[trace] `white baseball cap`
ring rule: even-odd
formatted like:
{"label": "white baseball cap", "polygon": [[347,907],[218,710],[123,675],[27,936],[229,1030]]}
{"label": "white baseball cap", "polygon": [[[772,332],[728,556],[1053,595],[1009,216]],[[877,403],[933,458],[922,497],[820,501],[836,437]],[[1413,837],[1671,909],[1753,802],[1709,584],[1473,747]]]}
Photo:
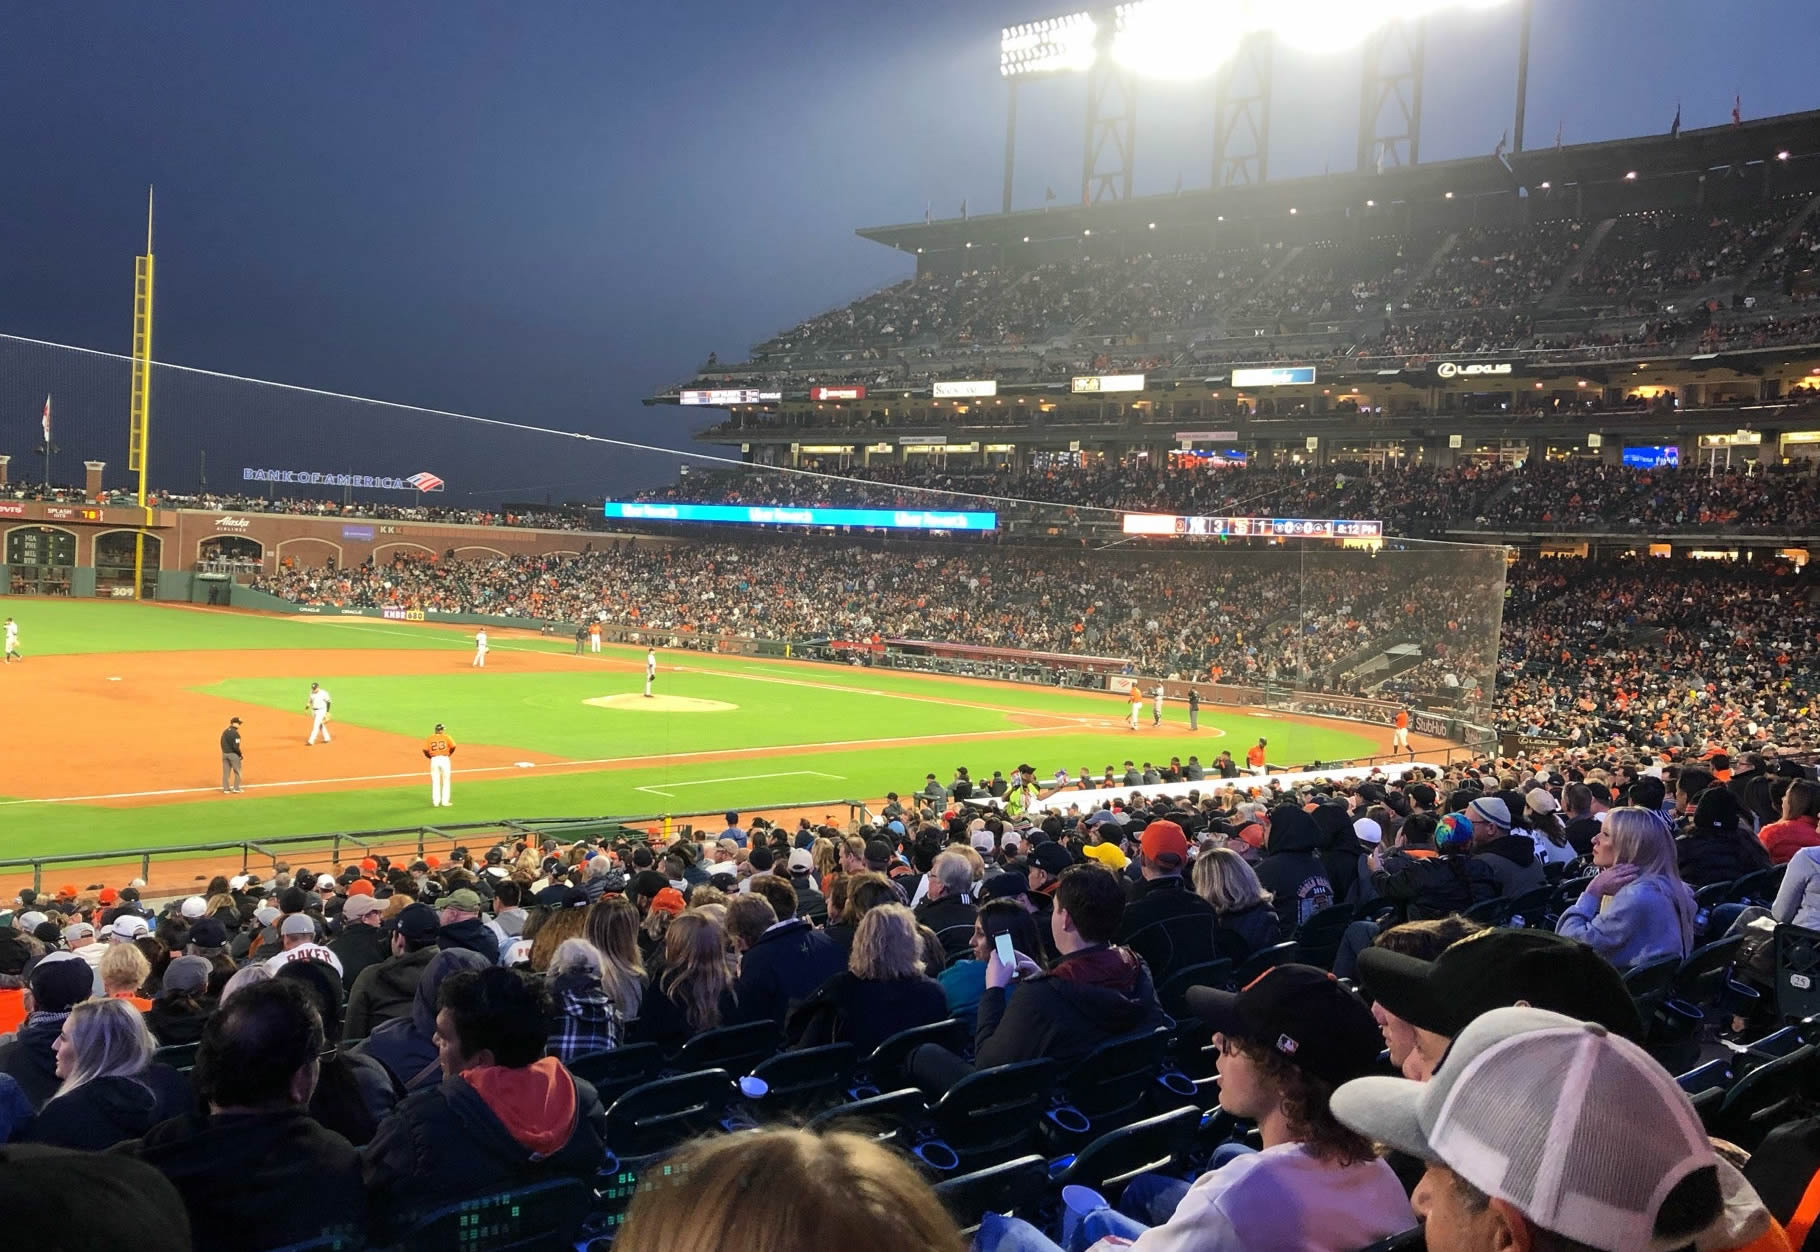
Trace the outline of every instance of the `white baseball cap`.
{"label": "white baseball cap", "polygon": [[973,832],[970,837],[971,846],[975,849],[982,852],[992,852],[996,845],[994,838],[990,832],[982,829]]}
{"label": "white baseball cap", "polygon": [[349,896],[342,910],[342,917],[348,921],[356,921],[370,913],[384,910],[387,906],[386,902],[378,899],[369,894],[362,893]]}
{"label": "white baseball cap", "polygon": [[180,909],[181,914],[185,919],[195,920],[204,916],[207,912],[207,903],[204,897],[196,894],[183,900]]}
{"label": "white baseball cap", "polygon": [[803,871],[812,871],[814,867],[814,861],[813,854],[807,848],[795,848],[790,852],[787,862],[788,871],[792,873]]}
{"label": "white baseball cap", "polygon": [[115,919],[109,932],[114,942],[128,942],[148,933],[149,927],[145,918],[132,914],[123,914]]}
{"label": "white baseball cap", "polygon": [[1383,835],[1381,824],[1374,819],[1366,818],[1358,818],[1353,823],[1353,834],[1363,843],[1376,845],[1381,843]]}
{"label": "white baseball cap", "polygon": [[[1740,1175],[1719,1160],[1691,1103],[1672,1077],[1639,1046],[1597,1025],[1531,1007],[1505,1007],[1482,1014],[1456,1036],[1441,1068],[1427,1084],[1381,1076],[1345,1082],[1331,1096],[1332,1113],[1341,1123],[1375,1141],[1447,1167],[1478,1191],[1509,1203],[1541,1229],[1606,1252],[1665,1252],[1690,1245],[1739,1248],[1766,1232],[1767,1216]],[[1720,1195],[1697,1228],[1659,1237],[1654,1229],[1665,1198],[1680,1184],[1703,1169],[1716,1169]]]}
{"label": "white baseball cap", "polygon": [[229,887],[231,892],[239,892],[245,890],[249,883],[249,876],[243,874],[232,877],[229,881]]}
{"label": "white baseball cap", "polygon": [[18,915],[15,922],[16,929],[23,933],[30,934],[40,925],[48,920],[48,916],[41,911],[31,910]]}
{"label": "white baseball cap", "polygon": [[278,920],[281,915],[280,911],[276,906],[266,905],[255,909],[253,916],[260,925],[270,925]]}
{"label": "white baseball cap", "polygon": [[64,927],[63,932],[63,938],[66,943],[74,942],[78,940],[92,938],[95,933],[94,927],[86,921],[76,921]]}

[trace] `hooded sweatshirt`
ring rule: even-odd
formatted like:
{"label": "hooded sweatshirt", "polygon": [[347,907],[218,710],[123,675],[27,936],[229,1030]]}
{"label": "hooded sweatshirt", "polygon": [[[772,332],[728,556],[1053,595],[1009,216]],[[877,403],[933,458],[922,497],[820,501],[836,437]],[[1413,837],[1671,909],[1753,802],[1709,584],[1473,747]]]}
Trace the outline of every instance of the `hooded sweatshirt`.
{"label": "hooded sweatshirt", "polygon": [[28,1141],[84,1151],[100,1151],[141,1136],[157,1123],[188,1112],[193,1098],[188,1077],[164,1065],[150,1065],[138,1075],[97,1078],[64,1095],[51,1099],[42,1109],[26,1137]]}
{"label": "hooded sweatshirt", "polygon": [[1271,893],[1279,921],[1279,933],[1286,938],[1311,917],[1336,902],[1333,887],[1318,851],[1322,838],[1314,818],[1292,803],[1272,809],[1264,855],[1255,868],[1263,887]]}
{"label": "hooded sweatshirt", "polygon": [[1143,961],[1128,949],[1108,946],[1081,950],[1064,957],[1049,973],[1020,983],[1016,997],[1007,997],[1006,989],[988,987],[980,998],[975,1036],[975,1067],[983,1069],[1038,1057],[1050,1057],[1066,1067],[1108,1040],[1161,1022],[1161,1013],[1150,974]]}
{"label": "hooded sweatshirt", "polygon": [[390,1074],[400,1090],[412,1090],[441,1081],[434,1038],[437,999],[441,983],[453,972],[486,968],[489,963],[482,955],[463,949],[435,952],[424,966],[416,987],[409,1017],[387,1021],[352,1050],[377,1060]]}
{"label": "hooded sweatshirt", "polygon": [[393,1224],[389,1232],[376,1228],[373,1235],[393,1234],[416,1213],[468,1196],[519,1187],[557,1177],[592,1178],[605,1153],[605,1113],[591,1084],[572,1077],[557,1058],[545,1057],[525,1067],[475,1067],[410,1096],[385,1120],[363,1155],[363,1171],[374,1211]]}
{"label": "hooded sweatshirt", "polygon": [[1506,833],[1476,846],[1474,856],[1488,868],[1499,886],[1498,899],[1514,899],[1546,885],[1544,866],[1536,856],[1535,842],[1527,834]]}

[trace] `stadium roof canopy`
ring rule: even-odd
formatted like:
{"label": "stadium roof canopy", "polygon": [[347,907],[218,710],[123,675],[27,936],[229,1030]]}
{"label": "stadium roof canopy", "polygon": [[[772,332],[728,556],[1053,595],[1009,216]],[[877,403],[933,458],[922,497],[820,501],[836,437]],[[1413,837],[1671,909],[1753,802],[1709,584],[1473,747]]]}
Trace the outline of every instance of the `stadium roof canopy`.
{"label": "stadium roof canopy", "polygon": [[948,251],[973,246],[1009,246],[1030,240],[1055,239],[1100,230],[1120,234],[1151,226],[1205,228],[1220,220],[1266,220],[1291,215],[1345,213],[1368,205],[1384,205],[1515,194],[1519,189],[1538,190],[1694,178],[1717,169],[1743,174],[1753,166],[1820,162],[1820,111],[1810,111],[1679,133],[1535,150],[1502,157],[1487,155],[1385,170],[1343,173],[1082,205],[863,228],[855,232],[862,237],[908,253]]}

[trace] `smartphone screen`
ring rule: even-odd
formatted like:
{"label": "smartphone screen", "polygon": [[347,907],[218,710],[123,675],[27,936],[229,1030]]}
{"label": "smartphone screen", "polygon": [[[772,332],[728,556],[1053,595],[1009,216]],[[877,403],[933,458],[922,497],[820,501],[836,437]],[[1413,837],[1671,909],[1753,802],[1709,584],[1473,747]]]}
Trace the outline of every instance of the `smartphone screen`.
{"label": "smartphone screen", "polygon": [[1011,938],[1008,932],[1001,932],[994,937],[995,951],[1002,966],[1015,971],[1017,965],[1016,956]]}

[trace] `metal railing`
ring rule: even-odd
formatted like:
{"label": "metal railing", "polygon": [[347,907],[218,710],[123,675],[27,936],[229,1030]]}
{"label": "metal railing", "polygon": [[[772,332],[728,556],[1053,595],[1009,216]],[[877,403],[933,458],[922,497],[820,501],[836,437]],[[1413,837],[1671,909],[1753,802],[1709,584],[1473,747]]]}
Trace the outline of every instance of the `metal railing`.
{"label": "metal railing", "polygon": [[[524,838],[540,841],[552,837],[564,843],[614,832],[643,838],[641,827],[659,823],[675,823],[688,830],[688,819],[720,816],[728,805],[682,813],[656,813],[586,817],[518,817],[349,831],[324,832],[237,840],[100,851],[73,852],[0,859],[0,873],[30,869],[33,889],[43,892],[45,871],[59,867],[103,866],[137,862],[139,878],[150,883],[154,863],[230,854],[244,873],[252,871],[257,860],[269,869],[303,854],[327,854],[334,864],[344,863],[344,851],[355,852],[355,860],[372,852],[393,852],[406,847],[416,859],[432,852],[443,856],[479,833],[498,836],[492,840]],[[847,822],[867,811],[862,800],[825,798],[757,806],[767,811],[802,809],[845,809]]]}

